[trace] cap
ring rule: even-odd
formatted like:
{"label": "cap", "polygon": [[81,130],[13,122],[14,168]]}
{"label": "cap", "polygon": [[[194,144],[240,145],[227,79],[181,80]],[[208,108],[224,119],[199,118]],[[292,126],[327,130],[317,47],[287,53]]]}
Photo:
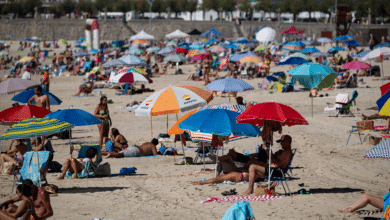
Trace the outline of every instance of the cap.
{"label": "cap", "polygon": [[287,142],[291,143],[292,141],[292,140],[291,136],[287,135],[282,135],[281,139],[280,139],[275,142],[279,143],[283,142]]}

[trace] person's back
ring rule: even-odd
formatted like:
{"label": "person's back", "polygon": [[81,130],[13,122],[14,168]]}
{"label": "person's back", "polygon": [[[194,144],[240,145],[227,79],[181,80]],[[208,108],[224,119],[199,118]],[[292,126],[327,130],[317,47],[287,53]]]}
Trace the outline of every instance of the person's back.
{"label": "person's back", "polygon": [[158,140],[154,138],[152,141],[153,142],[147,142],[138,147],[139,151],[139,155],[142,156],[157,155],[157,150],[156,145],[158,144]]}

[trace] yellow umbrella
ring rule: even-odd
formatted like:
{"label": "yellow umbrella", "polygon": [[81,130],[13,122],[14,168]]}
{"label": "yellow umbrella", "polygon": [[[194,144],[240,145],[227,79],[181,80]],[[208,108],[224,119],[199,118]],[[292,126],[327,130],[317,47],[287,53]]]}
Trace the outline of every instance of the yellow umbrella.
{"label": "yellow umbrella", "polygon": [[19,62],[23,62],[22,63],[31,61],[32,59],[33,61],[33,57],[23,57],[23,58],[19,60]]}
{"label": "yellow umbrella", "polygon": [[262,61],[260,57],[254,56],[246,56],[239,60],[242,63],[260,63]]}

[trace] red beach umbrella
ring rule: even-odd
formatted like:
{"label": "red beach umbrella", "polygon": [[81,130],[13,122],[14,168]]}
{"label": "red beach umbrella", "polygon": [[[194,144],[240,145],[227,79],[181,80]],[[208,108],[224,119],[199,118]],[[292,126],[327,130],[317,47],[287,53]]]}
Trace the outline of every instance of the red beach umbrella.
{"label": "red beach umbrella", "polygon": [[21,105],[19,106],[15,106],[4,110],[4,111],[0,112],[0,122],[17,122],[34,117],[38,118],[42,118],[51,112],[51,111],[48,110],[44,108],[33,105]]}
{"label": "red beach umbrella", "polygon": [[190,59],[193,61],[202,61],[207,59],[211,60],[212,58],[212,56],[208,54],[199,54],[194,56]]}
{"label": "red beach umbrella", "polygon": [[188,53],[188,50],[184,48],[176,48],[176,52],[179,53]]}
{"label": "red beach umbrella", "polygon": [[386,84],[381,86],[380,88],[381,92],[381,96],[382,96],[387,93],[390,89],[390,83],[388,83]]}
{"label": "red beach umbrella", "polygon": [[281,122],[282,126],[287,125],[287,126],[300,125],[308,125],[308,123],[297,111],[290,107],[286,105],[280,103],[272,102],[263,103],[257,104],[253,106],[246,110],[242,113],[236,118],[237,123],[246,123],[258,126],[263,126],[263,120],[270,120],[277,121]]}

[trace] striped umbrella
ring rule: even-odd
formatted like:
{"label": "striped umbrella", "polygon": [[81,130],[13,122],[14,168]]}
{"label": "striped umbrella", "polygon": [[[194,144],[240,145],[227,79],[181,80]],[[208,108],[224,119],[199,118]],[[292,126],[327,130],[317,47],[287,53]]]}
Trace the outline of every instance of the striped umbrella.
{"label": "striped umbrella", "polygon": [[34,59],[33,57],[25,57],[21,58],[18,62],[19,62],[23,63],[28,62]]}
{"label": "striped umbrella", "polygon": [[140,58],[136,56],[132,55],[126,55],[121,57],[118,59],[126,63],[126,65],[146,65],[146,62]]}
{"label": "striped umbrella", "polygon": [[147,41],[145,40],[136,40],[131,43],[132,45],[136,44],[140,44],[147,43]]}
{"label": "striped umbrella", "polygon": [[299,52],[295,52],[297,53],[291,54],[291,55],[287,57],[282,60],[281,61],[285,60],[291,57],[298,57],[304,59],[308,61],[311,61],[311,58],[309,56]]}
{"label": "striped umbrella", "polygon": [[287,43],[281,48],[289,51],[299,51],[305,48],[306,45],[304,43],[300,42],[290,42],[288,43]]}
{"label": "striped umbrella", "polygon": [[48,135],[61,132],[73,128],[73,125],[66,122],[63,122],[56,119],[31,118],[30,118],[17,123],[12,126],[1,136],[0,140],[23,139],[37,137],[44,135]]}
{"label": "striped umbrella", "polygon": [[220,59],[219,69],[220,67],[220,69],[227,65],[227,64],[229,60],[226,56],[225,58]]}
{"label": "striped umbrella", "polygon": [[143,53],[144,51],[140,49],[130,49],[129,52],[129,54],[134,55],[144,54]]}
{"label": "striped umbrella", "polygon": [[217,53],[226,51],[226,49],[219,45],[217,45],[210,47],[209,50],[214,53]]}
{"label": "striped umbrella", "polygon": [[137,68],[124,68],[122,69],[115,74],[115,76],[120,75],[127,73],[132,72],[144,75],[148,75],[147,74],[144,70]]}
{"label": "striped umbrella", "polygon": [[126,65],[126,63],[118,59],[114,59],[109,61],[108,61],[103,64],[102,67],[111,67],[122,66]]}
{"label": "striped umbrella", "polygon": [[387,139],[383,141],[376,145],[365,153],[364,156],[366,158],[385,158],[389,159],[390,157],[390,139]]}
{"label": "striped umbrella", "polygon": [[255,52],[267,50],[269,47],[267,46],[259,46],[255,48],[254,51]]}
{"label": "striped umbrella", "polygon": [[239,60],[241,64],[242,63],[260,63],[262,61],[260,57],[256,56],[246,56],[244,57]]}

